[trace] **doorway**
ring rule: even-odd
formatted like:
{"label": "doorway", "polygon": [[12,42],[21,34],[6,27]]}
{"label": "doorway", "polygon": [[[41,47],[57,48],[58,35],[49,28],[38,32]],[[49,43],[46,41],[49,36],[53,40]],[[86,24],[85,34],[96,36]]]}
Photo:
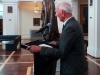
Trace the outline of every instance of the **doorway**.
{"label": "doorway", "polygon": [[88,36],[88,5],[86,4],[81,4],[80,7],[80,23],[82,26],[84,32],[84,36]]}
{"label": "doorway", "polygon": [[4,34],[3,33],[3,19],[0,19],[0,35]]}

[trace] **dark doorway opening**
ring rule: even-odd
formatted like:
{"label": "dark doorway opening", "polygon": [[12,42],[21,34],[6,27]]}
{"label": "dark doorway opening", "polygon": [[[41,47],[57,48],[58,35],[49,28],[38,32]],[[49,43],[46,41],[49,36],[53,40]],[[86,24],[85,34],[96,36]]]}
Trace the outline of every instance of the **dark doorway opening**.
{"label": "dark doorway opening", "polygon": [[84,4],[80,5],[80,22],[82,26],[84,32],[84,36],[87,36],[88,34],[88,5],[87,4]]}
{"label": "dark doorway opening", "polygon": [[0,35],[4,34],[3,33],[3,19],[0,19]]}

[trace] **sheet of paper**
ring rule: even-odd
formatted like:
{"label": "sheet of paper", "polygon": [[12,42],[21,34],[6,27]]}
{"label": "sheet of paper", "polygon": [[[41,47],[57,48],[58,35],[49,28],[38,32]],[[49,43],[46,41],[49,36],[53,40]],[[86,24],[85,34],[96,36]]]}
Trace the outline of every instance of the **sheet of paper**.
{"label": "sheet of paper", "polygon": [[42,44],[38,45],[42,47],[43,45],[43,47],[47,47],[54,48],[52,46],[44,44]]}

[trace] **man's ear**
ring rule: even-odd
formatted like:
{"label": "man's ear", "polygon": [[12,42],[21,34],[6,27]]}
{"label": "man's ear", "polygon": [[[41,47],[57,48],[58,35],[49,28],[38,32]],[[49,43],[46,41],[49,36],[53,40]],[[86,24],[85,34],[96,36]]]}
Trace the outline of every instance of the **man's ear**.
{"label": "man's ear", "polygon": [[63,17],[64,15],[65,17],[65,11],[63,10],[61,12]]}

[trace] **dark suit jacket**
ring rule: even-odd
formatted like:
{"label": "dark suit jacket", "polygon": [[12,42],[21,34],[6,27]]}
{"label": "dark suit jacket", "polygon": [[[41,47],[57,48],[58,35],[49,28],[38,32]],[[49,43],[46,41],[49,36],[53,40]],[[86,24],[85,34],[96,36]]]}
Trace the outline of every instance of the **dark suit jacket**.
{"label": "dark suit jacket", "polygon": [[80,24],[78,22],[73,16],[72,18],[70,18],[67,22],[63,31],[62,30],[62,34],[60,40],[57,44],[58,46],[59,44],[59,49],[53,48],[42,47],[41,50],[40,54],[46,56],[56,59],[60,59],[59,58],[61,59],[61,63],[60,68],[61,66],[60,71],[60,75],[81,75],[86,71],[88,66],[87,67],[87,63],[84,55],[84,44],[83,31]]}

